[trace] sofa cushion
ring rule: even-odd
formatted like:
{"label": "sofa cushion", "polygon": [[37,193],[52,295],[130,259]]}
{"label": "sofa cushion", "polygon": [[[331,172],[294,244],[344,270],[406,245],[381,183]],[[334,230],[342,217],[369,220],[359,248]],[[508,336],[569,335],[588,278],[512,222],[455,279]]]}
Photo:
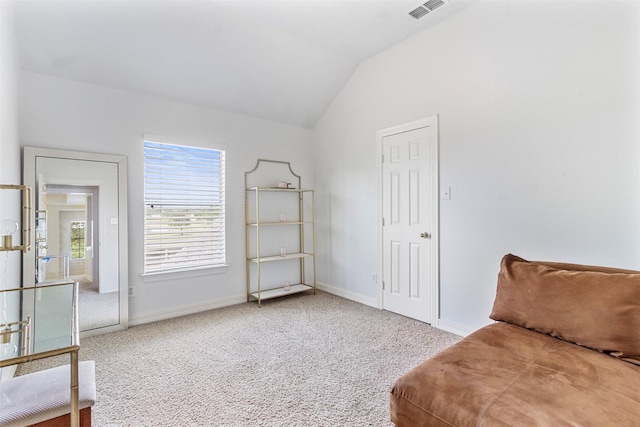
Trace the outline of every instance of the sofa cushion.
{"label": "sofa cushion", "polygon": [[640,272],[608,268],[555,263],[531,262],[510,254],[503,258],[498,279],[497,293],[490,319],[506,322],[540,332],[621,358],[640,365]]}
{"label": "sofa cushion", "polygon": [[398,427],[443,426],[640,426],[640,388],[638,382],[640,367],[574,344],[514,325],[499,322],[483,328],[423,363],[398,379],[392,389],[390,399],[391,419]]}

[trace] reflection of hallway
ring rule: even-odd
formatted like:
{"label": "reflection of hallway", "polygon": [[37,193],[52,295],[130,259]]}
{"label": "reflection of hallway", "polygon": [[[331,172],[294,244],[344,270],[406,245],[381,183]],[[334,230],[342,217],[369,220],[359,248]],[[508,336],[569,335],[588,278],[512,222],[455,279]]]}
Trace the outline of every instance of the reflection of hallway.
{"label": "reflection of hallway", "polygon": [[79,325],[80,331],[82,331],[118,324],[119,322],[118,297],[118,291],[100,294],[95,286],[83,276],[70,276],[71,280],[79,283],[78,313],[79,317]]}

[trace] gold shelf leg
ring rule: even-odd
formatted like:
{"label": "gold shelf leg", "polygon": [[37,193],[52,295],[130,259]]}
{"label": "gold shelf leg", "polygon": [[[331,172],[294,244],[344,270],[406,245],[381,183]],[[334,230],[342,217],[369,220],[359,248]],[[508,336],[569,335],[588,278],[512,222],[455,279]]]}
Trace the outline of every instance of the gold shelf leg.
{"label": "gold shelf leg", "polygon": [[71,380],[70,390],[71,394],[70,398],[71,402],[71,411],[70,415],[72,427],[79,427],[80,423],[79,416],[79,392],[78,369],[79,365],[78,360],[78,350],[70,352],[70,367],[71,375],[70,382]]}

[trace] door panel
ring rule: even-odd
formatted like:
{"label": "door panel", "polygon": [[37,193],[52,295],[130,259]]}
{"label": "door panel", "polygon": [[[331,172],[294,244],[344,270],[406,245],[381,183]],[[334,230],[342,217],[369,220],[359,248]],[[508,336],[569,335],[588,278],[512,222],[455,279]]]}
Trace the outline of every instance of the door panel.
{"label": "door panel", "polygon": [[437,133],[435,127],[423,126],[414,129],[391,133],[382,137],[383,164],[382,169],[382,199],[383,219],[382,240],[383,308],[410,317],[427,322],[431,322],[434,302],[432,297],[437,277],[437,241],[433,238],[437,233]]}

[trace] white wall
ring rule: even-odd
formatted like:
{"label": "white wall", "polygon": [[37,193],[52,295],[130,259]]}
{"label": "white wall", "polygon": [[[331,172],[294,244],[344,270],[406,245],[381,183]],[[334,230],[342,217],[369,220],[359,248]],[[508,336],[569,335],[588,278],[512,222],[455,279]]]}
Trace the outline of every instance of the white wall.
{"label": "white wall", "polygon": [[[21,159],[19,147],[18,122],[18,62],[15,44],[14,31],[13,6],[7,2],[0,1],[0,184],[18,184],[22,183],[21,174]],[[21,222],[20,192],[11,190],[0,190],[0,220],[9,219]],[[19,252],[3,253],[1,257],[0,264],[4,272],[4,265],[8,258],[6,279],[3,274],[0,278],[0,288],[9,287],[18,287],[20,283],[20,263],[21,257]],[[15,242],[20,242],[19,232],[13,236]]]}
{"label": "white wall", "polygon": [[[130,299],[130,323],[139,323],[238,302],[245,301],[244,172],[253,168],[258,158],[290,161],[295,171],[302,175],[305,185],[312,186],[310,139],[310,130],[246,117],[228,113],[50,77],[24,71],[21,75],[21,99],[20,120],[22,145],[128,156],[129,191],[128,195],[129,217],[129,282],[135,289],[136,296]],[[163,280],[145,281],[141,276],[143,269],[143,134],[161,135],[187,143],[192,142],[205,147],[220,144],[226,145],[227,175],[227,258],[229,267],[224,273],[189,276],[171,276]]]}
{"label": "white wall", "polygon": [[[21,184],[20,167],[20,158],[18,127],[18,63],[15,45],[14,32],[13,5],[8,2],[0,1],[0,184]],[[21,252],[0,252],[0,271],[4,272],[6,267],[6,274],[0,275],[0,289],[20,287],[21,269]],[[0,220],[11,219],[20,220],[20,198],[18,192],[9,190],[0,190]],[[16,295],[6,300],[7,312],[6,321],[15,321],[19,307],[19,301]],[[0,368],[0,380],[10,378],[16,368]],[[0,315],[0,323],[5,323],[5,317]],[[0,307],[4,307],[5,301],[0,298]]]}
{"label": "white wall", "polygon": [[[9,2],[0,2],[0,152],[0,184],[21,184],[20,169],[20,153],[18,143],[19,138],[18,133],[18,64],[14,33],[13,5]],[[0,209],[5,209],[2,202]]]}
{"label": "white wall", "polygon": [[362,301],[377,301],[378,285],[371,282],[377,267],[377,184],[376,131],[436,114],[440,125],[440,186],[451,186],[451,200],[441,200],[441,328],[467,333],[489,322],[500,258],[510,252],[527,258],[604,265],[640,270],[640,3],[623,1],[589,2],[481,1],[449,19],[362,63],[315,129],[313,135],[319,235],[330,237],[318,242],[318,279],[328,287]]}

